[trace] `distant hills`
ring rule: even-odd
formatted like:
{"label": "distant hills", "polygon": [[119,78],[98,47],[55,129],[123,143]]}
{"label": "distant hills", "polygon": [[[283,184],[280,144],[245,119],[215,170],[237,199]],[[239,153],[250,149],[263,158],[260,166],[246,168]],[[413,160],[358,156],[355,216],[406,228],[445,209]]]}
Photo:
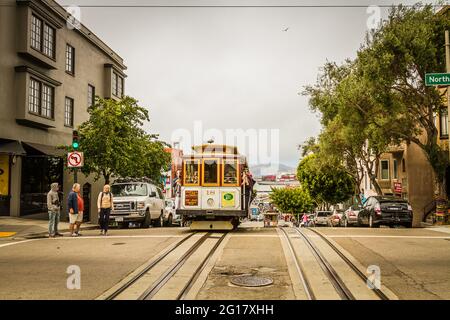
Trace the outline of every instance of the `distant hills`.
{"label": "distant hills", "polygon": [[250,166],[250,171],[254,177],[260,177],[264,175],[277,175],[283,173],[296,173],[296,169],[295,168],[279,163],[281,164],[273,164],[272,166],[269,164],[263,164],[252,166]]}

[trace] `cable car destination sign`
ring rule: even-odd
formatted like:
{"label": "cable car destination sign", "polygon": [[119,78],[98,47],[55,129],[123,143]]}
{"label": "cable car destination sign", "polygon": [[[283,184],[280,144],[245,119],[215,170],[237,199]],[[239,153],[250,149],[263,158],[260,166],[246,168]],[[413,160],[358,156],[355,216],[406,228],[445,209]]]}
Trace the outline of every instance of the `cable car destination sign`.
{"label": "cable car destination sign", "polygon": [[450,73],[427,73],[425,76],[425,85],[428,86],[441,86],[450,85]]}

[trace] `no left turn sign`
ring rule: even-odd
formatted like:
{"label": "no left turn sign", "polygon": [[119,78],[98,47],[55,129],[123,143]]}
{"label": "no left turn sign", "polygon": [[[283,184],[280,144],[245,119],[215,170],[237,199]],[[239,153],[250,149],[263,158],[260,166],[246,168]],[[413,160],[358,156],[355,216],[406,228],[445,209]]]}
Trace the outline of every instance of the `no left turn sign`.
{"label": "no left turn sign", "polygon": [[83,166],[83,160],[84,160],[82,152],[69,152],[67,158],[68,167],[74,168],[78,168]]}

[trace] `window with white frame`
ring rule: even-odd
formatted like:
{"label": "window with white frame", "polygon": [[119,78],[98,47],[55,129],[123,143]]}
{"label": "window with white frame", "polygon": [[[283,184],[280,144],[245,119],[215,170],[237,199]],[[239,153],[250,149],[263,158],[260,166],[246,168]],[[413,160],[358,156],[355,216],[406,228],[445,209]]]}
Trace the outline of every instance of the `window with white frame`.
{"label": "window with white frame", "polygon": [[88,85],[88,107],[90,107],[95,104],[95,87],[91,85]]}
{"label": "window with white frame", "polygon": [[66,72],[73,75],[75,72],[75,48],[68,44],[66,44],[66,59],[65,68]]}
{"label": "window with white frame", "polygon": [[124,92],[123,91],[124,83],[124,79],[118,73],[114,72],[112,74],[112,93],[117,97],[122,97]]}
{"label": "window with white frame", "polygon": [[72,98],[66,97],[65,100],[65,106],[64,121],[64,125],[68,127],[73,127],[73,123],[74,123],[73,119],[74,111],[74,101]]}
{"label": "window with white frame", "polygon": [[48,56],[52,58],[56,57],[55,56],[55,29],[50,26],[46,24],[44,26],[44,34],[43,49],[43,53]]}
{"label": "window with white frame", "polygon": [[34,78],[30,78],[29,85],[29,97],[28,108],[29,112],[40,116],[48,118],[53,119],[54,115],[54,87],[53,87]]}
{"label": "window with white frame", "polygon": [[41,83],[35,79],[31,78],[30,80],[29,91],[29,111],[33,113],[39,114],[40,102],[40,87]]}
{"label": "window with white frame", "polygon": [[41,51],[42,45],[42,29],[43,21],[34,15],[32,15],[31,28],[31,47],[37,50]]}
{"label": "window with white frame", "polygon": [[389,160],[380,160],[380,167],[381,179],[384,180],[388,180],[389,178]]}
{"label": "window with white frame", "polygon": [[56,31],[53,27],[48,24],[43,20],[33,14],[31,18],[30,46],[34,49],[49,57],[53,59],[55,58],[55,51]]}

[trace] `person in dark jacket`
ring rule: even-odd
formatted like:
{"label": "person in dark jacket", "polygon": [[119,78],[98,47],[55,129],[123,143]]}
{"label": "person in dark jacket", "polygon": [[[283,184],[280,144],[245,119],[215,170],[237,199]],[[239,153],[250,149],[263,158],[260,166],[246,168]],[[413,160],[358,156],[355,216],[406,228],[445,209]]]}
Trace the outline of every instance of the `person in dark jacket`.
{"label": "person in dark jacket", "polygon": [[[68,209],[70,226],[70,230],[71,236],[75,237],[78,236],[79,232],[79,225],[83,218],[82,211],[79,211],[79,200],[80,184],[76,183],[73,186],[72,191],[69,193],[68,198]],[[74,230],[76,224],[78,227],[76,231]]]}

